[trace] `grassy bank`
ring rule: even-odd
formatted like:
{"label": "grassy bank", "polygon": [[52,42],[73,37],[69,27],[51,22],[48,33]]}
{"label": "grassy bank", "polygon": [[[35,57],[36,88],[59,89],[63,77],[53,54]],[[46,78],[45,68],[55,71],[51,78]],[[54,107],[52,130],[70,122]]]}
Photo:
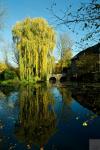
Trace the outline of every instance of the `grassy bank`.
{"label": "grassy bank", "polygon": [[33,80],[35,81],[29,81],[31,82],[27,81],[23,81],[12,79],[14,80],[8,80],[0,81],[0,86],[5,86],[5,85],[9,86],[7,85],[11,86],[9,85],[13,86],[26,85],[30,84],[34,84],[38,81]]}

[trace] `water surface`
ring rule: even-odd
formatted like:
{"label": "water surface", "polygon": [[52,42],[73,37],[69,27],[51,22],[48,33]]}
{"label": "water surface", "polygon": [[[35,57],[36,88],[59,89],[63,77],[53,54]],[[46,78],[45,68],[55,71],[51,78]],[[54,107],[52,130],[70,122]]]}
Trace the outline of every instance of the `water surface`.
{"label": "water surface", "polygon": [[100,92],[98,88],[89,87],[84,85],[78,86],[80,85],[72,86],[66,86],[58,85],[60,86],[52,85],[45,86],[43,85],[37,85],[33,87],[31,86],[20,87],[16,90],[12,88],[4,88],[0,89],[0,150],[26,150],[30,149],[35,150],[66,150],[89,150],[89,139],[100,139]]}

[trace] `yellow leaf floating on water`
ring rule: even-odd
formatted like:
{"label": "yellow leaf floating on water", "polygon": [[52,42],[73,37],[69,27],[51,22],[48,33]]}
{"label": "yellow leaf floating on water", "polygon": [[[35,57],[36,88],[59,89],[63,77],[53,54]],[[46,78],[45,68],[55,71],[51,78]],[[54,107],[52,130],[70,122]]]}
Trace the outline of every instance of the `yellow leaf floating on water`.
{"label": "yellow leaf floating on water", "polygon": [[83,125],[84,126],[88,126],[88,123],[87,122],[83,122],[82,126]]}

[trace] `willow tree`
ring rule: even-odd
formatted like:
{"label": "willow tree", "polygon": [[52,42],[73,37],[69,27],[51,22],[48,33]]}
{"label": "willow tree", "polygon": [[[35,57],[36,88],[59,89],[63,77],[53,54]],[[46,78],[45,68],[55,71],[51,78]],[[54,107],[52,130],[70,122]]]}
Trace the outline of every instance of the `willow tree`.
{"label": "willow tree", "polygon": [[[50,55],[51,57],[56,42],[56,38],[54,29],[50,26],[46,20],[42,18],[36,18],[30,19],[32,18],[26,18],[25,20],[21,22],[17,22],[15,26],[13,27],[12,32],[13,36],[13,40],[15,44],[16,48],[18,52],[19,57],[19,64],[20,76],[21,80],[28,80],[28,81],[32,80],[37,76],[41,78],[39,79],[43,79],[47,77],[48,71],[48,55]],[[49,66],[50,68],[50,65]]]}

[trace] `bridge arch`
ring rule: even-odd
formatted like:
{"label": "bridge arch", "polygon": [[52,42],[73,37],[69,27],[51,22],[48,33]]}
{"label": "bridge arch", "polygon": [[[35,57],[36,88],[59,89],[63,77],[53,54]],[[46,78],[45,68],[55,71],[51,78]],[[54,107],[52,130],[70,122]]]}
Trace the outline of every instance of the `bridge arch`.
{"label": "bridge arch", "polygon": [[67,80],[66,76],[62,76],[60,79],[61,84],[62,83],[67,81]]}
{"label": "bridge arch", "polygon": [[49,78],[49,82],[52,83],[56,83],[56,77],[53,76]]}
{"label": "bridge arch", "polygon": [[48,79],[50,83],[51,82],[54,83],[58,81],[61,82],[66,82],[66,75],[64,74],[54,74],[48,77],[50,78]]}

